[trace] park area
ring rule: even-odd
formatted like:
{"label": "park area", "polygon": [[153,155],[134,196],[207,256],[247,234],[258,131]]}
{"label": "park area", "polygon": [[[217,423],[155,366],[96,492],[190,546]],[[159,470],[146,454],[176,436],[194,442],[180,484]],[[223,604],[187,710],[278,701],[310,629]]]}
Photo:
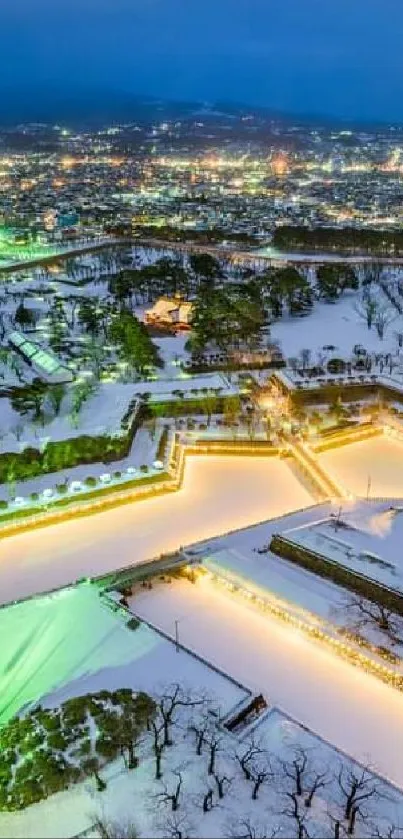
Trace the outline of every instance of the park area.
{"label": "park area", "polygon": [[324,452],[318,456],[320,464],[350,492],[359,497],[387,498],[398,498],[403,497],[403,444],[385,437],[381,437],[350,444]]}
{"label": "park area", "polygon": [[177,550],[181,547],[310,505],[313,499],[296,478],[286,462],[272,457],[225,457],[200,456],[187,458],[183,485],[179,491],[124,505],[100,514],[70,519],[62,523],[3,539],[0,546],[0,602],[4,603],[74,582],[83,577],[99,575]]}
{"label": "park area", "polygon": [[130,601],[135,614],[152,622],[164,631],[174,635],[174,620],[179,620],[180,639],[188,648],[196,650],[214,665],[224,669],[254,692],[262,691],[269,701],[356,759],[368,764],[397,784],[403,786],[403,769],[401,759],[403,736],[401,721],[403,713],[403,695],[339,658],[293,628],[285,625],[222,591],[214,582],[202,578],[194,585],[184,580],[173,585],[161,584],[151,592],[139,593]]}
{"label": "park area", "polygon": [[[335,818],[343,828],[353,825],[357,837],[383,836],[402,823],[403,814],[400,723],[403,697],[320,650],[290,630],[240,604],[205,581],[165,580],[140,589],[129,599],[129,610],[118,605],[117,596],[100,594],[91,583],[6,608],[0,612],[0,627],[9,639],[1,680],[6,764],[14,752],[15,772],[8,772],[6,781],[12,805],[0,798],[0,837],[68,837],[82,835],[99,839],[114,825],[114,836],[166,837],[219,837],[296,836],[299,820],[309,828],[308,836],[331,836]],[[262,694],[267,705],[235,727],[229,725],[250,702],[252,695]],[[366,795],[366,807],[353,816],[347,797],[357,781],[359,793]],[[119,721],[139,711],[148,708],[140,730],[122,728]],[[175,620],[179,623],[180,647],[137,619],[137,613],[172,637]],[[40,788],[33,772],[36,765],[43,773]],[[375,733],[368,753],[368,729]],[[24,707],[20,720],[9,718]],[[47,662],[38,672],[38,660]]]}

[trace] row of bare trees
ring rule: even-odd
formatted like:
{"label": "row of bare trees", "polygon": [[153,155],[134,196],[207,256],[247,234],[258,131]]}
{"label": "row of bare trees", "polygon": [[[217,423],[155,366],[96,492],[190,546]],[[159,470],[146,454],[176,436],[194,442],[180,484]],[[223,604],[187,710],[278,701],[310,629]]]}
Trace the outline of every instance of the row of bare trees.
{"label": "row of bare trees", "polygon": [[[244,808],[245,812],[227,819],[225,836],[229,839],[271,839],[279,834],[294,839],[311,839],[320,835],[326,839],[346,839],[358,836],[375,836],[379,839],[399,839],[399,829],[381,819],[378,812],[386,812],[383,804],[379,811],[379,803],[387,797],[385,785],[368,769],[338,757],[334,767],[324,765],[316,747],[289,744],[282,747],[279,752],[272,752],[265,741],[253,737],[239,741],[221,725],[219,709],[207,695],[196,694],[175,684],[164,689],[155,700],[152,710],[148,709],[146,733],[141,735],[136,727],[127,726],[121,736],[121,750],[128,770],[137,766],[140,745],[146,737],[154,760],[154,790],[148,802],[158,834],[171,839],[188,839],[198,835],[198,826],[206,814],[217,808],[221,823],[223,806],[228,812],[239,810],[235,799],[249,790],[251,806]],[[120,833],[101,819],[97,830],[104,839],[111,839]],[[134,839],[135,829],[129,825],[130,836],[122,830],[127,839]],[[317,827],[320,816],[320,834]]]}

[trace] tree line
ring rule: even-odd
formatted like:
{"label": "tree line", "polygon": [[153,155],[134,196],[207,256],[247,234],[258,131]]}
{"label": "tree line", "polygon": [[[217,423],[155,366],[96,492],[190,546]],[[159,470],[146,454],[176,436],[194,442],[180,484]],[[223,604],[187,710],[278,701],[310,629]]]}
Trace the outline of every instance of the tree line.
{"label": "tree line", "polygon": [[304,226],[284,225],[276,229],[272,242],[273,246],[283,250],[312,251],[334,251],[340,253],[371,254],[379,256],[403,256],[403,232],[399,230],[384,230],[358,229],[350,227],[321,227],[309,228]]}

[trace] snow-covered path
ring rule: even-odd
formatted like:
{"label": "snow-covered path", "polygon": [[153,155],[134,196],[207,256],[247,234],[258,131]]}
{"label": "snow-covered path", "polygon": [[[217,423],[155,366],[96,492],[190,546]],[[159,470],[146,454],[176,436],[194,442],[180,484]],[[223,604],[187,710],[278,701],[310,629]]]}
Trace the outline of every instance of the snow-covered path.
{"label": "snow-covered path", "polygon": [[263,692],[272,704],[277,705],[342,750],[374,768],[386,777],[403,787],[403,695],[343,661],[297,632],[223,593],[207,580],[201,580],[195,585],[178,581],[172,586],[159,586],[150,592],[137,594],[132,601],[132,607],[137,614],[174,636],[175,620],[178,620],[180,641],[256,692]]}
{"label": "snow-covered path", "polygon": [[144,560],[215,535],[271,518],[312,503],[311,497],[298,482],[285,462],[274,458],[194,457],[187,460],[184,485],[179,492],[134,503],[98,514],[35,530],[0,541],[0,602],[6,602],[67,584],[85,576],[97,575]]}

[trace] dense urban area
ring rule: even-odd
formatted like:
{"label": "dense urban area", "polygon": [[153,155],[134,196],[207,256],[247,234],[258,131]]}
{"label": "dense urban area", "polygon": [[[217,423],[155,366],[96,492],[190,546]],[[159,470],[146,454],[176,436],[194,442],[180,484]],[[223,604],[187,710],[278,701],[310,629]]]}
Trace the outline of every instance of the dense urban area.
{"label": "dense urban area", "polygon": [[146,108],[131,123],[103,126],[30,123],[0,129],[0,837],[224,839],[400,839],[403,835],[403,406],[403,130],[397,126],[340,128],[276,117],[262,110],[201,105],[174,109],[155,105],[152,120]]}

